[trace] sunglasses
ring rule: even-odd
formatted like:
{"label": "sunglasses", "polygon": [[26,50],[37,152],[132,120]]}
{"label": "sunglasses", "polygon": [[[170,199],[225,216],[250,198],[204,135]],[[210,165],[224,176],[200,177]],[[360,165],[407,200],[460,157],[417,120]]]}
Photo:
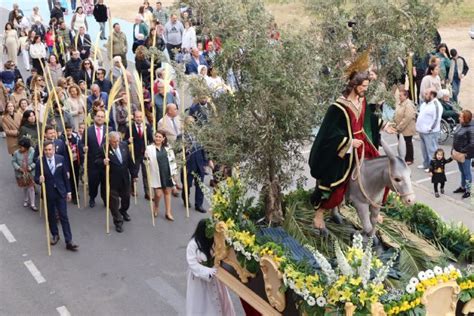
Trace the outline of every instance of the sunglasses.
{"label": "sunglasses", "polygon": [[44,81],[44,79],[42,78],[38,78],[37,81]]}

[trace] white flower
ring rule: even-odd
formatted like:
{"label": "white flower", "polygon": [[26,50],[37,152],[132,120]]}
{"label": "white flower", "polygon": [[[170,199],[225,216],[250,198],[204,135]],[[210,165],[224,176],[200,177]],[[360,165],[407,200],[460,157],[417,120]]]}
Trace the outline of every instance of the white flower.
{"label": "white flower", "polygon": [[421,281],[423,281],[427,279],[426,273],[424,271],[420,271],[418,274],[418,279]]}
{"label": "white flower", "polygon": [[434,269],[433,268],[435,274],[438,275],[439,275],[443,274],[443,269],[440,267],[439,266],[435,266]]}
{"label": "white flower", "polygon": [[353,241],[352,243],[353,247],[360,249],[364,248],[363,247],[363,236],[362,238],[361,234],[358,233],[353,236]]}
{"label": "white flower", "polygon": [[327,303],[325,298],[323,297],[318,297],[316,301],[317,305],[320,307],[324,307],[326,304]]}
{"label": "white flower", "polygon": [[343,253],[337,240],[335,242],[335,252],[338,266],[343,275],[347,276],[351,276],[353,275],[353,271],[351,267]]}
{"label": "white flower", "polygon": [[460,269],[457,269],[457,273],[459,274],[459,278],[460,276],[461,278],[462,274]]}
{"label": "white flower", "polygon": [[309,306],[314,306],[316,303],[316,299],[315,301],[314,297],[310,296],[306,299],[306,303],[307,302]]}
{"label": "white flower", "polygon": [[449,271],[455,270],[455,268],[451,263],[448,267]]}
{"label": "white flower", "polygon": [[419,284],[419,280],[415,277],[412,277],[409,282],[410,285],[417,286],[415,285]]}
{"label": "white flower", "polygon": [[295,284],[293,280],[289,279],[291,280],[288,280],[288,284],[291,289],[294,289]]}
{"label": "white flower", "polygon": [[429,269],[427,270],[425,271],[427,272],[425,272],[428,279],[433,278],[435,276],[435,272],[434,274],[433,270]]}
{"label": "white flower", "polygon": [[252,258],[251,254],[248,252],[245,253],[245,257],[247,260],[251,260]]}
{"label": "white flower", "polygon": [[406,292],[410,294],[412,294],[416,291],[416,287],[414,285],[410,284],[409,283],[406,287]]}
{"label": "white flower", "polygon": [[449,274],[450,272],[449,268],[447,267],[446,266],[443,270],[445,274]]}

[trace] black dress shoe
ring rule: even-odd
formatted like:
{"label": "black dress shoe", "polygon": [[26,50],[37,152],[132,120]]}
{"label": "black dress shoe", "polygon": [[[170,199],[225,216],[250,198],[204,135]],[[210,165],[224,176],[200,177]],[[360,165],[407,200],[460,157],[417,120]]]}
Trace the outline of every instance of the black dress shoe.
{"label": "black dress shoe", "polygon": [[463,199],[468,198],[472,195],[471,194],[469,191],[466,191],[462,196]]}
{"label": "black dress shoe", "polygon": [[117,225],[116,224],[115,229],[118,233],[122,233],[123,232],[123,228],[122,225]]}
{"label": "black dress shoe", "polygon": [[207,210],[206,210],[201,207],[197,207],[195,208],[196,210],[197,211],[201,213],[207,213]]}
{"label": "black dress shoe", "polygon": [[95,201],[92,199],[90,199],[89,204],[90,208],[94,208],[95,206]]}
{"label": "black dress shoe", "polygon": [[457,189],[452,192],[454,193],[465,193],[466,191],[464,188],[460,187],[458,188]]}
{"label": "black dress shoe", "polygon": [[66,249],[72,251],[77,251],[79,247],[78,245],[74,244],[71,242],[70,242],[66,244]]}
{"label": "black dress shoe", "polygon": [[123,220],[128,222],[131,221],[131,218],[128,213],[122,213],[123,219]]}
{"label": "black dress shoe", "polygon": [[53,236],[50,242],[51,245],[55,245],[59,242],[60,238],[59,235],[53,235]]}

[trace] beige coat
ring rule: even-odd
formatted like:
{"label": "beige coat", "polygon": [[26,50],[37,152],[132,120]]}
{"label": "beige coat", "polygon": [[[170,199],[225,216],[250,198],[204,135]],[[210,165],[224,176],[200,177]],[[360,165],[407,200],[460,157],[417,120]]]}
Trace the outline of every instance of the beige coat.
{"label": "beige coat", "polygon": [[6,139],[9,155],[13,154],[16,149],[18,149],[18,138],[20,125],[22,117],[21,114],[15,112],[13,119],[8,114],[2,116],[2,120],[3,128],[6,134]]}
{"label": "beige coat", "polygon": [[404,136],[412,136],[416,134],[416,109],[413,103],[410,99],[406,99],[405,101],[396,106],[394,118],[394,121],[397,131]]}
{"label": "beige coat", "polygon": [[[156,148],[154,144],[152,144],[147,146],[146,151],[146,155],[149,159],[150,164],[149,168],[150,176],[149,180],[151,188],[161,188],[161,183],[160,176],[159,167],[156,156]],[[174,153],[171,148],[165,147],[168,155],[168,160],[170,168],[172,178],[178,174],[177,169],[177,165]]]}

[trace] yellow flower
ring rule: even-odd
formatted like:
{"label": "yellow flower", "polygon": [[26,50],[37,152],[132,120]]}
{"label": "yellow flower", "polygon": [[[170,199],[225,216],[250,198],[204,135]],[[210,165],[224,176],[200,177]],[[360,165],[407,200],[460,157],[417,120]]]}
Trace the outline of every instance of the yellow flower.
{"label": "yellow flower", "polygon": [[234,223],[233,219],[229,218],[225,223],[228,229],[231,229],[235,227],[235,223]]}
{"label": "yellow flower", "polygon": [[335,304],[339,299],[339,291],[335,288],[331,288],[328,293],[328,303],[333,304]]}
{"label": "yellow flower", "polygon": [[383,264],[382,261],[377,258],[376,258],[373,263],[375,268],[379,268],[382,267]]}
{"label": "yellow flower", "polygon": [[379,296],[375,295],[372,295],[369,300],[370,300],[371,303],[374,304],[378,302]]}
{"label": "yellow flower", "polygon": [[416,287],[417,291],[422,292],[424,292],[426,290],[426,286],[424,284],[420,283],[416,285]]}
{"label": "yellow flower", "polygon": [[340,301],[344,302],[345,301],[351,301],[352,292],[351,292],[349,288],[345,288],[342,292],[339,293],[341,294]]}
{"label": "yellow flower", "polygon": [[295,280],[295,287],[299,290],[301,290],[303,288],[304,284],[304,282],[302,278],[299,278]]}
{"label": "yellow flower", "polygon": [[318,287],[314,287],[311,291],[312,295],[313,293],[315,297],[317,297],[322,296],[324,289],[320,286],[316,286]]}
{"label": "yellow flower", "polygon": [[362,278],[360,277],[356,278],[350,278],[350,282],[348,282],[352,285],[357,286],[360,284],[361,284]]}
{"label": "yellow flower", "polygon": [[371,284],[371,288],[373,292],[374,295],[380,296],[384,294],[385,294],[386,291],[385,290],[383,284]]}
{"label": "yellow flower", "polygon": [[365,303],[368,299],[368,295],[366,291],[362,290],[359,293],[359,299],[363,307],[364,305],[365,307]]}
{"label": "yellow flower", "polygon": [[334,284],[335,287],[340,287],[344,284],[346,283],[347,279],[345,276],[340,276],[339,278]]}

